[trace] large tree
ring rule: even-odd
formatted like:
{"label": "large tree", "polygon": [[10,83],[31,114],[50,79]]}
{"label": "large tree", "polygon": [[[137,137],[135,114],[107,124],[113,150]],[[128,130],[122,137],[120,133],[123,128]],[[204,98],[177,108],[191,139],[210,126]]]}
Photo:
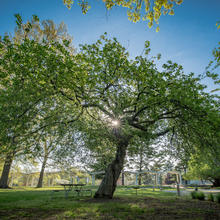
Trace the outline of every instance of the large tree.
{"label": "large tree", "polygon": [[[212,116],[217,114],[215,110],[211,105],[215,102],[214,98],[203,92],[204,87],[199,82],[199,78],[194,77],[193,74],[189,75],[183,74],[182,67],[170,61],[164,65],[164,71],[160,72],[157,70],[153,60],[143,56],[139,56],[133,61],[128,58],[128,54],[116,39],[109,40],[102,36],[103,42],[99,40],[96,44],[82,46],[82,52],[90,70],[87,77],[88,86],[83,90],[83,107],[88,110],[94,121],[97,114],[102,122],[111,135],[116,147],[116,153],[115,158],[108,167],[104,179],[94,197],[105,197],[112,198],[116,185],[117,180],[123,167],[123,164],[127,149],[133,138],[136,136],[149,140],[157,138],[171,132],[180,137],[194,134],[194,139],[199,142],[199,135],[206,137],[207,128],[211,137],[214,133],[217,125],[212,120]],[[148,55],[149,49],[149,42],[146,42],[146,55]]]}
{"label": "large tree", "polygon": [[[128,146],[138,137],[144,141],[153,140],[170,133],[175,133],[178,138],[188,138],[200,146],[206,141],[205,147],[210,147],[219,125],[216,120],[219,116],[216,109],[215,95],[211,96],[203,91],[205,87],[199,83],[200,79],[192,74],[186,76],[183,72],[182,67],[170,61],[163,65],[163,70],[159,71],[154,63],[155,59],[149,56],[149,42],[145,42],[145,56],[139,56],[131,60],[127,51],[115,38],[111,40],[104,35],[97,42],[91,45],[81,45],[79,52],[74,55],[68,48],[68,42],[64,42],[65,46],[56,41],[49,45],[26,39],[21,45],[9,44],[4,39],[2,43],[7,49],[1,60],[2,68],[1,74],[5,75],[5,81],[9,72],[14,72],[14,77],[10,80],[15,83],[20,77],[24,77],[27,88],[36,89],[38,94],[48,94],[41,104],[36,107],[42,114],[38,119],[39,123],[31,128],[35,130],[44,127],[48,129],[55,124],[60,125],[64,131],[74,122],[80,121],[78,129],[89,133],[94,129],[102,134],[115,148],[115,158],[107,167],[104,179],[94,197],[99,198],[112,198],[115,190],[117,181],[123,167]],[[23,70],[15,68],[14,63],[19,64]]]}

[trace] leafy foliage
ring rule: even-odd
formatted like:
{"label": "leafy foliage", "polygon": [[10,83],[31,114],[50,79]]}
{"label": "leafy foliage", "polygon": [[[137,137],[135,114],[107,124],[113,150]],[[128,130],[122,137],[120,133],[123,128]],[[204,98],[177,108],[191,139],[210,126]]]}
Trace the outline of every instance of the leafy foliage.
{"label": "leafy foliage", "polygon": [[203,192],[193,191],[192,190],[191,195],[192,199],[205,200],[205,194]]}
{"label": "leafy foliage", "polygon": [[[67,39],[69,40],[64,23],[61,23],[58,28],[52,21],[48,20],[40,23],[38,17],[34,15],[31,21],[26,23],[23,23],[21,16],[16,13],[17,25],[13,39],[6,35],[0,39],[0,50],[1,54],[0,59],[0,91],[1,95],[0,100],[0,118],[1,122],[0,127],[0,137],[1,153],[9,153],[12,155],[25,154],[30,153],[30,146],[32,146],[34,138],[33,134],[46,127],[46,125],[42,125],[40,119],[44,117],[46,118],[51,117],[51,121],[53,116],[46,115],[45,108],[46,107],[52,108],[55,102],[53,101],[45,103],[45,100],[52,94],[45,89],[43,77],[40,73],[45,66],[41,58],[45,55],[46,48],[50,48],[57,43],[65,47]],[[41,70],[35,68],[36,63],[41,66]],[[72,47],[69,46],[69,53],[72,53]],[[58,52],[54,50],[54,55]]]}
{"label": "leafy foliage", "polygon": [[191,194],[192,199],[196,199],[197,197],[197,192],[196,191],[192,191]]}
{"label": "leafy foliage", "polygon": [[219,159],[220,154],[218,145],[208,148],[200,150],[197,147],[196,153],[192,154],[189,162],[189,169],[186,175],[186,178],[191,179],[199,179],[210,180],[217,187],[220,183],[220,174],[219,176],[220,170],[220,157]]}
{"label": "leafy foliage", "polygon": [[[213,79],[215,84],[218,85],[220,84],[219,72],[218,74],[217,72],[219,71],[220,65],[220,42],[218,42],[218,46],[215,48],[214,49],[212,53],[213,53],[213,58],[214,58],[213,60],[209,62],[209,64],[206,68],[206,76]],[[220,88],[217,88],[212,91],[213,92],[215,92],[220,91]],[[216,24],[218,30],[220,27],[220,22],[218,22]]]}
{"label": "leafy foliage", "polygon": [[214,202],[214,195],[211,193],[209,193],[208,196],[208,200]]}
{"label": "leafy foliage", "polygon": [[197,199],[201,200],[205,200],[205,194],[202,192],[197,192]]}
{"label": "leafy foliage", "polygon": [[[129,0],[103,0],[103,1],[105,5],[108,10],[112,9],[114,6],[128,8],[127,13],[128,19],[136,23],[137,22],[141,20],[141,19],[145,21],[146,19],[148,22],[148,27],[150,28],[153,26],[154,22],[158,24],[159,19],[162,14],[167,15],[165,14],[174,15],[174,6],[182,4],[183,0]],[[78,4],[81,8],[83,14],[86,14],[91,7],[89,3],[91,1],[78,0],[77,2]],[[73,0],[63,0],[63,3],[70,9],[72,6],[74,2]],[[159,31],[159,27],[157,27],[156,31]]]}

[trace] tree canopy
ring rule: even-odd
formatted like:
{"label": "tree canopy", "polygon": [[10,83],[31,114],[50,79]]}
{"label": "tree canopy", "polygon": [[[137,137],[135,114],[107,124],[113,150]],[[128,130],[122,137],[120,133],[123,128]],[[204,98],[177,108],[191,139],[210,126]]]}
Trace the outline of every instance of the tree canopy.
{"label": "tree canopy", "polygon": [[[150,42],[146,41],[143,55],[130,59],[129,54],[116,38],[109,39],[105,33],[93,44],[81,45],[77,54],[72,53],[69,42],[65,40],[48,42],[44,41],[40,43],[33,39],[26,38],[19,44],[15,43],[5,36],[0,42],[0,47],[3,53],[0,58],[0,71],[1,81],[0,88],[3,95],[2,102],[3,106],[0,110],[0,114],[5,115],[4,111],[7,107],[7,97],[14,95],[15,104],[11,103],[10,117],[4,118],[5,122],[0,131],[3,138],[8,129],[14,133],[28,126],[29,133],[34,133],[42,129],[49,131],[55,127],[59,130],[62,135],[74,128],[80,133],[90,134],[90,140],[96,140],[101,137],[108,143],[115,155],[113,161],[107,166],[105,176],[95,196],[97,198],[103,197],[112,198],[115,190],[117,181],[123,167],[126,153],[137,137],[142,141],[148,142],[164,136],[171,137],[190,142],[192,149],[195,145],[201,148],[208,148],[219,142],[217,132],[219,128],[219,104],[216,100],[217,96],[204,92],[205,86],[200,83],[200,78],[190,74],[184,74],[183,69],[180,65],[169,61],[163,65],[163,69],[159,71],[155,63],[159,57],[150,57]],[[102,146],[93,144],[90,149],[94,148]],[[32,117],[31,121],[26,121],[26,117]],[[18,119],[19,114],[26,116]],[[18,123],[21,128],[14,126]]]}

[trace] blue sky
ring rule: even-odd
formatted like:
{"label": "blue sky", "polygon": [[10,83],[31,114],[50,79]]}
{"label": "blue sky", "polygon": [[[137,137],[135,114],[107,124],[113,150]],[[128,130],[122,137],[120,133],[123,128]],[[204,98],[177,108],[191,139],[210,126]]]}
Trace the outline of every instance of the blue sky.
{"label": "blue sky", "polygon": [[[145,40],[149,40],[151,43],[152,54],[155,55],[161,52],[162,56],[161,62],[165,62],[171,60],[183,65],[185,73],[193,72],[197,74],[203,73],[205,68],[212,58],[212,51],[217,45],[220,40],[220,31],[215,27],[216,22],[220,20],[220,0],[185,0],[181,6],[175,7],[175,16],[162,16],[160,19],[160,30],[157,34],[154,27],[148,30],[147,23],[143,22],[134,24],[127,19],[126,9],[120,8],[115,8],[111,11],[107,12],[101,0],[92,1],[92,6],[87,15],[83,15],[77,4],[75,4],[70,11],[63,5],[62,0],[0,0],[0,36],[6,32],[13,33],[15,25],[15,19],[13,15],[20,12],[24,20],[30,19],[33,14],[38,15],[41,20],[48,19],[54,20],[57,24],[63,21],[68,26],[68,31],[73,37],[73,43],[77,48],[79,44],[95,42],[99,36],[106,32],[112,37],[117,37],[120,42],[127,48],[132,58],[133,57],[140,54],[143,49]],[[208,83],[211,90],[213,86]]]}

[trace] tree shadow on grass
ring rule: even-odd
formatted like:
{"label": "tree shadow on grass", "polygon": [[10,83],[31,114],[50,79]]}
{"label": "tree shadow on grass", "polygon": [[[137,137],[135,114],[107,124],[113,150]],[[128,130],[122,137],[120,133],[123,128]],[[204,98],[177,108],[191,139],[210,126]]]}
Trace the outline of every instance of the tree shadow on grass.
{"label": "tree shadow on grass", "polygon": [[141,197],[131,197],[117,196],[112,199],[103,199],[85,198],[64,200],[60,200],[51,201],[51,204],[45,205],[44,207],[32,208],[19,208],[3,210],[0,209],[0,219],[45,219],[49,220],[58,219],[89,219],[101,220],[105,219],[111,220],[120,219],[124,220],[145,219],[216,219],[220,219],[220,205],[209,201],[187,200],[175,197],[168,199],[163,198]]}

